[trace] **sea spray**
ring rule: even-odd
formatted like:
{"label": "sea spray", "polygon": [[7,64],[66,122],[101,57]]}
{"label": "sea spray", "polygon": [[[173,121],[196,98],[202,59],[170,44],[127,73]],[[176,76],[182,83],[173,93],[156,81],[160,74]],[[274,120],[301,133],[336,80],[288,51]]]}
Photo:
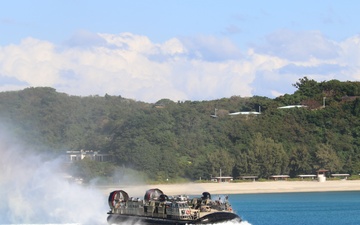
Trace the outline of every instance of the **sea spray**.
{"label": "sea spray", "polygon": [[240,221],[242,222],[234,221],[226,221],[226,222],[215,224],[218,225],[252,225],[247,221]]}
{"label": "sea spray", "polygon": [[[0,224],[39,224],[84,225],[91,224],[102,225],[106,224],[107,211],[109,210],[107,203],[107,196],[100,190],[90,186],[85,186],[70,182],[62,174],[62,166],[64,162],[61,158],[50,157],[47,155],[35,153],[29,146],[24,147],[20,140],[15,139],[7,134],[4,129],[0,129],[0,203]],[[229,221],[217,225],[250,225],[246,221],[241,223]],[[128,225],[142,225],[137,221]]]}
{"label": "sea spray", "polygon": [[21,145],[19,140],[13,138],[2,129],[0,132],[0,201],[0,224],[10,224],[67,224],[71,223],[84,224],[102,224],[106,223],[106,213],[108,209],[106,202],[106,196],[101,192],[95,188],[82,186],[68,181],[64,179],[60,169],[63,162],[60,158],[49,158],[35,153],[30,149]]}

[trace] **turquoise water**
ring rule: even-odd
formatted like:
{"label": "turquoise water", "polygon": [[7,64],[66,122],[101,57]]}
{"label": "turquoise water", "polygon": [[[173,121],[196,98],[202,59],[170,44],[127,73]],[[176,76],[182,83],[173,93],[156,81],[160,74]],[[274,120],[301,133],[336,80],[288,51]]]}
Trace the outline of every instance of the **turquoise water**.
{"label": "turquoise water", "polygon": [[235,212],[241,216],[243,220],[252,225],[265,225],[269,224],[280,225],[330,225],[334,224],[349,225],[360,225],[360,192],[322,192],[318,193],[290,193],[268,194],[251,194],[229,195],[229,199]]}
{"label": "turquoise water", "polygon": [[[290,193],[268,194],[243,194],[229,195],[229,199],[235,212],[242,218],[244,222],[238,223],[230,221],[219,225],[360,225],[360,191],[356,192],[331,192],[309,193]],[[51,215],[44,215],[44,219],[38,218],[25,220],[22,215],[14,212],[9,214],[9,211],[1,211],[1,203],[0,206],[0,224],[12,224],[9,215],[20,216],[12,221],[20,221],[16,224],[29,224],[22,221],[37,221],[37,225],[44,224],[54,224],[67,225],[71,223],[65,221],[77,221],[70,212],[81,215],[81,217],[88,218],[86,214],[90,214],[91,222],[89,220],[79,221],[79,225],[85,224],[107,225],[105,210],[92,210],[92,207],[76,206],[72,208],[66,208],[70,211],[63,212],[64,216],[64,220],[56,221],[50,219]],[[123,225],[143,225],[138,223],[126,223]],[[215,199],[217,195],[211,196]],[[38,208],[34,207],[31,209],[35,210]],[[35,215],[41,215],[36,212]]]}

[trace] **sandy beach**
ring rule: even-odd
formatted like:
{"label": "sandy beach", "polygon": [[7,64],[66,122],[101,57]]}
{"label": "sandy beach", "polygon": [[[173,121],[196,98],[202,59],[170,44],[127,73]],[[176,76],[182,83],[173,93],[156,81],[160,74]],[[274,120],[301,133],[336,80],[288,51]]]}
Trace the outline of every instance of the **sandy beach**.
{"label": "sandy beach", "polygon": [[146,185],[126,186],[109,186],[101,188],[105,195],[112,191],[121,189],[127,191],[132,196],[142,196],[145,192],[147,190],[151,188],[158,188],[168,195],[176,195],[180,194],[193,195],[198,195],[205,191],[215,194],[237,194],[260,193],[276,193],[299,192],[318,192],[341,191],[360,191],[360,180],[335,180],[322,182],[314,181],[271,181],[261,182],[257,181],[253,182],[229,183],[197,183],[175,184]]}

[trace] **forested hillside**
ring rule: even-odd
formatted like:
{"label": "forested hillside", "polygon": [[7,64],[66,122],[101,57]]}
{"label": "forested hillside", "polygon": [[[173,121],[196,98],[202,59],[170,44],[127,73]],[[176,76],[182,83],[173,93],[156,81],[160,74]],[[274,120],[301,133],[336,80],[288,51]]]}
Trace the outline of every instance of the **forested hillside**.
{"label": "forested hillside", "polygon": [[[289,174],[293,176],[312,173],[321,168],[338,173],[360,173],[360,82],[341,82],[336,80],[317,82],[304,77],[294,84],[298,91],[273,99],[257,96],[246,98],[236,96],[210,101],[192,101],[176,102],[166,99],[159,100],[156,105],[123,98],[119,96],[90,96],[86,97],[70,96],[50,88],[29,88],[22,91],[6,92],[0,93],[0,119],[5,124],[27,144],[38,151],[62,154],[67,150],[91,149],[112,154],[114,161],[110,167],[130,168],[145,174],[150,180],[159,180],[185,178],[194,180],[199,178],[206,179],[218,175],[221,167],[222,175],[237,177],[241,175],[255,175],[265,178],[273,174]],[[111,172],[97,165],[92,173],[109,176]],[[229,116],[234,112],[254,112],[260,110],[260,115],[251,114]],[[288,105],[304,105],[308,107],[300,107],[280,109],[278,107]]]}

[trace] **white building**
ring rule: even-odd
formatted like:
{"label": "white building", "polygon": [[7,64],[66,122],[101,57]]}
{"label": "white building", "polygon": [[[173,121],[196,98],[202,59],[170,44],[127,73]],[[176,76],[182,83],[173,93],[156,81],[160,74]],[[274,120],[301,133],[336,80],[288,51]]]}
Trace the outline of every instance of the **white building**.
{"label": "white building", "polygon": [[286,106],[278,107],[278,109],[282,109],[297,108],[303,108],[308,106],[302,105],[290,105]]}
{"label": "white building", "polygon": [[239,115],[258,115],[262,114],[260,112],[250,111],[246,111],[242,112],[238,112],[230,113],[228,115],[232,116]]}
{"label": "white building", "polygon": [[81,150],[79,151],[66,151],[66,156],[67,160],[71,162],[83,160],[83,159],[87,158],[94,161],[104,162],[107,161],[111,161],[111,156],[108,154],[103,154],[97,151],[89,150]]}

